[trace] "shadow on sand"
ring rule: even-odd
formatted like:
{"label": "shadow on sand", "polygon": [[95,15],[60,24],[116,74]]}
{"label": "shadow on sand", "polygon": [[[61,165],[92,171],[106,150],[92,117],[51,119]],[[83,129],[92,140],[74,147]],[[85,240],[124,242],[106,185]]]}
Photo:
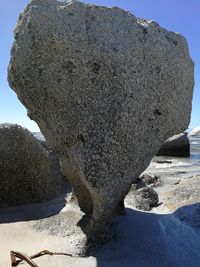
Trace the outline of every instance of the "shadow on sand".
{"label": "shadow on sand", "polygon": [[0,224],[5,223],[9,223],[26,221],[43,219],[57,214],[65,207],[66,201],[66,195],[71,192],[71,186],[69,186],[66,182],[61,188],[59,196],[54,199],[41,203],[35,203],[20,205],[12,207],[0,208]]}
{"label": "shadow on sand", "polygon": [[[126,216],[118,216],[114,221],[112,229],[114,236],[110,242],[97,249],[93,252],[93,257],[85,258],[70,258],[64,259],[63,264],[58,266],[71,266],[78,267],[82,266],[95,267],[200,267],[200,203],[179,208],[176,212],[169,214],[158,214],[147,212],[142,212],[127,208],[126,211]],[[65,197],[67,192],[64,192],[59,198],[43,203],[34,204],[8,208],[0,210],[0,222],[3,223],[22,221],[36,220],[49,217],[58,213],[65,205]],[[61,225],[54,225],[54,227],[61,227]],[[52,264],[50,267],[57,266]],[[69,221],[65,220],[68,225]]]}
{"label": "shadow on sand", "polygon": [[179,267],[196,267],[200,266],[200,203],[197,204],[183,207],[179,209],[174,213],[170,214],[156,214],[127,209],[127,216],[121,216],[116,219],[113,225],[113,229],[115,232],[115,236],[111,242],[98,249],[93,255],[96,259],[97,262],[96,267]]}

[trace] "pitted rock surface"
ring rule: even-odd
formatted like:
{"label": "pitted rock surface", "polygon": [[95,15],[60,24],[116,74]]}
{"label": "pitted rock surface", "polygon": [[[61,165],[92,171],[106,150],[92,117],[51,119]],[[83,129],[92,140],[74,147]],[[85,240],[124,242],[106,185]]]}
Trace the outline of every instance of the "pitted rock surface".
{"label": "pitted rock surface", "polygon": [[90,226],[96,228],[100,227],[117,212],[118,206],[123,200],[133,182],[145,169],[164,141],[170,137],[186,129],[190,121],[191,105],[193,89],[193,63],[189,55],[187,43],[183,36],[165,30],[155,22],[137,18],[128,12],[116,7],[110,8],[76,2],[69,3],[53,0],[32,0],[20,16],[15,32],[15,41],[12,49],[9,70],[9,83],[27,109],[29,117],[37,122],[47,141],[58,154],[61,159],[63,171],[73,186],[78,198],[81,209],[87,213],[92,213]]}
{"label": "pitted rock surface", "polygon": [[53,152],[45,150],[29,131],[16,124],[0,124],[0,206],[6,206],[36,202],[44,201],[54,197],[59,189],[61,182],[62,175],[58,159]]}

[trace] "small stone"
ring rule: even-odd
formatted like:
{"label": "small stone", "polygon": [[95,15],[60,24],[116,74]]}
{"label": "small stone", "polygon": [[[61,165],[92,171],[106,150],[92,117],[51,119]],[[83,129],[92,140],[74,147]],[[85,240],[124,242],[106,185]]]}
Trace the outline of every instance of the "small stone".
{"label": "small stone", "polygon": [[153,184],[156,185],[157,181],[158,183],[159,177],[156,175],[152,176],[147,174],[143,174],[140,178],[144,183],[144,184],[149,185]]}
{"label": "small stone", "polygon": [[158,205],[159,200],[158,195],[152,188],[146,187],[144,187],[137,190],[131,190],[127,196],[125,200],[126,204],[140,210],[150,211],[153,207],[157,207]]}

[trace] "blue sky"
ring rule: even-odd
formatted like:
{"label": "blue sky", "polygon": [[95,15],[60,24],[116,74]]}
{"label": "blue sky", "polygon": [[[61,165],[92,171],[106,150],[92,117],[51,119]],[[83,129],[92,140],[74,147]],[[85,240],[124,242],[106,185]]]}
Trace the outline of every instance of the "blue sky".
{"label": "blue sky", "polygon": [[[134,14],[136,16],[156,20],[162,27],[175,32],[179,32],[185,36],[188,42],[191,56],[195,64],[195,87],[193,101],[193,108],[191,122],[189,127],[192,128],[200,124],[200,62],[200,0],[94,0],[92,1],[88,0],[83,2],[93,3],[108,6],[117,6],[127,10]],[[6,0],[1,0],[0,19],[0,58],[1,62],[0,67],[0,122],[12,122],[17,123],[33,131],[38,131],[39,129],[36,124],[27,117],[26,110],[17,98],[14,92],[9,87],[7,81],[7,68],[9,60],[9,54],[13,39],[13,31],[19,14],[30,0],[14,0],[10,1]]]}

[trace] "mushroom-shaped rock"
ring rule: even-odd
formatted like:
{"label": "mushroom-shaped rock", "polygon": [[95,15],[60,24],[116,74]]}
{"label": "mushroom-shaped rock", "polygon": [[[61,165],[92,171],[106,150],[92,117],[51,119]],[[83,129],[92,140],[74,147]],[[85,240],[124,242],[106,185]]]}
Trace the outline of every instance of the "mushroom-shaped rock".
{"label": "mushroom-shaped rock", "polygon": [[52,153],[44,149],[40,144],[28,130],[16,124],[0,124],[0,206],[14,205],[27,203],[45,201],[55,196],[61,184],[62,173],[61,172],[58,159],[52,151]]}
{"label": "mushroom-shaped rock", "polygon": [[90,216],[87,232],[94,236],[118,212],[118,206],[123,207],[122,202],[135,178],[143,172],[164,141],[175,134],[186,129],[190,121],[191,105],[193,89],[193,63],[190,58],[186,41],[182,35],[167,31],[154,22],[137,18],[128,12],[115,7],[111,8],[85,4],[78,1],[69,3],[53,0],[32,0],[20,16],[15,32],[15,41],[12,48],[8,76],[10,85],[28,110],[29,117],[37,122],[48,143],[58,153],[62,163],[62,169],[75,190],[81,209]]}

